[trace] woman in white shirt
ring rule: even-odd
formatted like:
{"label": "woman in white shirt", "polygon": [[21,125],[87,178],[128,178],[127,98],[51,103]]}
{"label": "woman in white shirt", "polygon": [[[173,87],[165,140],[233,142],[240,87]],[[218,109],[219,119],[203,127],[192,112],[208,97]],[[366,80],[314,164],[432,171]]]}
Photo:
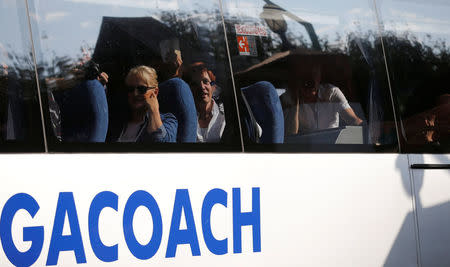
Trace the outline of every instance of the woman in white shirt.
{"label": "woman in white shirt", "polygon": [[219,142],[225,127],[225,119],[223,105],[216,103],[213,98],[213,94],[216,88],[214,74],[209,70],[206,67],[202,61],[191,65],[186,73],[184,78],[190,86],[193,95],[198,117],[197,138],[197,142]]}

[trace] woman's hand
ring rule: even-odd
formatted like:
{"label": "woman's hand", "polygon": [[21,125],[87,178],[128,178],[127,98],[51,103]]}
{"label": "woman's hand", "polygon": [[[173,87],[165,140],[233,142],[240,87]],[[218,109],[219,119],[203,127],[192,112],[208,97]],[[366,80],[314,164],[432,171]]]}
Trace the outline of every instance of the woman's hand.
{"label": "woman's hand", "polygon": [[144,94],[145,100],[148,106],[148,111],[151,113],[158,113],[159,115],[159,103],[157,99],[157,94],[155,89],[150,89],[152,90],[149,90]]}
{"label": "woman's hand", "polygon": [[107,86],[106,85],[108,82],[109,75],[108,77],[107,73],[103,72],[97,77],[97,78],[103,86]]}
{"label": "woman's hand", "polygon": [[157,131],[163,124],[160,116],[159,107],[159,103],[157,99],[157,90],[153,89],[147,91],[144,95],[148,108],[149,122],[147,128],[147,132],[150,133]]}

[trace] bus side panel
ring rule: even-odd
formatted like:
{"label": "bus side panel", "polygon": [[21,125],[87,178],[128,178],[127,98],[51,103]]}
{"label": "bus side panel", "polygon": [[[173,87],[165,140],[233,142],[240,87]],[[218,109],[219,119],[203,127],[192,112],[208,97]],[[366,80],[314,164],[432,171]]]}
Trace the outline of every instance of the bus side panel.
{"label": "bus side panel", "polygon": [[[24,208],[16,212],[10,226],[15,247],[22,252],[39,245],[37,241],[31,244],[23,241],[23,227],[44,226],[44,241],[35,265],[41,266],[56,258],[58,266],[74,266],[83,263],[82,250],[87,266],[122,266],[151,264],[179,266],[417,266],[417,257],[410,180],[406,155],[328,154],[275,155],[271,154],[148,154],[63,155],[0,155],[0,167],[2,171],[2,185],[0,189],[0,209],[4,212],[8,199],[19,193],[27,193],[38,203],[39,209],[33,218]],[[109,191],[117,195],[117,211],[110,207],[104,208],[99,215],[88,216],[94,197],[102,191]],[[64,252],[50,246],[62,233],[53,225],[64,224],[62,235],[76,235],[77,221],[80,227],[82,244],[73,241]],[[117,260],[110,263],[102,262],[92,247],[118,245]],[[156,254],[150,255],[147,249],[142,251],[144,259],[138,259],[137,244],[130,241],[131,228],[139,245],[159,245]],[[160,210],[162,228],[161,241],[152,238],[154,228],[152,220],[159,221],[155,210]],[[88,222],[98,216],[98,228],[101,244],[88,234],[96,227]],[[0,266],[12,266],[3,248],[0,253]],[[148,194],[152,196],[157,204],[151,211],[143,205],[150,202]],[[139,193],[134,200],[129,196],[140,190],[148,193]],[[132,201],[143,204],[133,211]],[[67,212],[64,216],[58,215],[57,209]],[[214,242],[208,232],[218,241],[227,240],[220,243]],[[72,204],[77,209],[68,209]],[[11,218],[5,215],[4,222]]]}
{"label": "bus side panel", "polygon": [[[448,155],[413,154],[409,156],[410,164],[425,164],[422,169],[412,169],[411,172],[414,180],[415,198],[416,202],[421,256],[421,260],[422,266],[450,266],[450,170],[443,168],[446,163],[447,167],[450,163]],[[438,169],[424,169],[431,165]]]}

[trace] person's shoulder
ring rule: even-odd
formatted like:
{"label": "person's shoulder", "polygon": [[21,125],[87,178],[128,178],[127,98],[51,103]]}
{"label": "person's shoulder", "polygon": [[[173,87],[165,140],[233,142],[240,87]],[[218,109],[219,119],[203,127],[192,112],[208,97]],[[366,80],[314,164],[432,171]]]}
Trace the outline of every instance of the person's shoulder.
{"label": "person's shoulder", "polygon": [[221,102],[220,102],[213,100],[213,112],[217,112],[222,115],[224,115],[224,104]]}
{"label": "person's shoulder", "polygon": [[320,84],[320,89],[324,91],[325,92],[333,92],[340,91],[339,87],[336,86],[330,83],[322,83],[324,84]]}
{"label": "person's shoulder", "polygon": [[336,86],[332,84],[328,83],[323,83],[325,84],[320,84],[319,91],[319,97],[323,99],[329,100],[341,92],[341,90]]}

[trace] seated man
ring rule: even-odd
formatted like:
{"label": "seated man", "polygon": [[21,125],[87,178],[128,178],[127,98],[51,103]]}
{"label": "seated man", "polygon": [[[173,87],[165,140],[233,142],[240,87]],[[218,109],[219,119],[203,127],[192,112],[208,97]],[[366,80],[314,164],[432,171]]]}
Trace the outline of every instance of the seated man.
{"label": "seated man", "polygon": [[171,113],[176,117],[178,124],[176,143],[195,143],[197,139],[197,115],[194,100],[189,85],[181,79],[183,66],[179,42],[178,39],[168,39],[160,42],[160,46],[162,61],[158,66],[159,88],[158,100],[160,105],[160,111],[163,113]]}
{"label": "seated man", "polygon": [[363,122],[355,113],[348,103],[344,95],[339,88],[329,84],[325,84],[321,83],[321,69],[319,64],[311,64],[308,68],[295,70],[295,74],[291,74],[287,91],[280,98],[282,104],[285,122],[285,136],[326,129],[339,127],[339,116],[349,125],[361,125]]}
{"label": "seated man", "polygon": [[217,104],[213,98],[213,94],[216,88],[214,74],[209,70],[206,67],[203,63],[199,62],[191,65],[186,73],[184,78],[190,86],[193,95],[198,117],[197,138],[197,142],[219,142],[225,127],[225,118],[223,106],[222,104]]}

